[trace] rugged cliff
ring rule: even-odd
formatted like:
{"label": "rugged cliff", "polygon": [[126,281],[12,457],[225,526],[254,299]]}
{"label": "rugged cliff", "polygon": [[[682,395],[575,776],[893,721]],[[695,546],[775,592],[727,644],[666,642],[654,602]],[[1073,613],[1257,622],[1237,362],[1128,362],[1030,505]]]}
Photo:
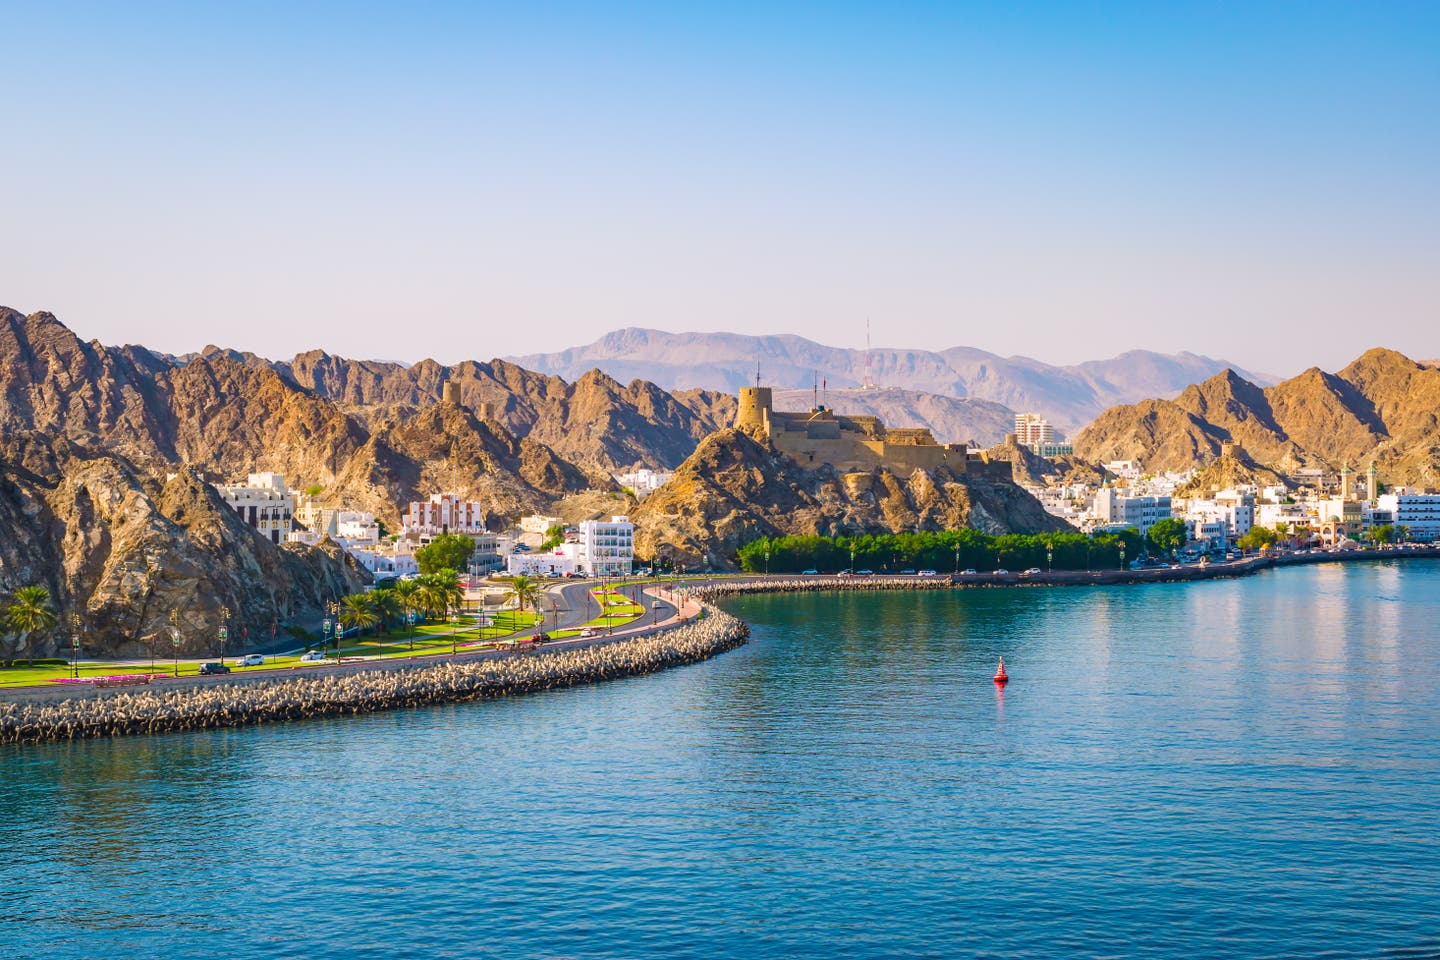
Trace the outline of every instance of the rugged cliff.
{"label": "rugged cliff", "polygon": [[1154,469],[1187,469],[1215,460],[1224,441],[1238,441],[1252,460],[1285,474],[1310,465],[1337,469],[1344,464],[1361,465],[1374,460],[1386,482],[1437,484],[1440,474],[1440,372],[1389,350],[1373,349],[1334,375],[1315,368],[1264,390],[1230,370],[1185,389],[1175,400],[1151,400],[1107,410],[1075,438],[1076,453],[1088,460],[1134,459]]}
{"label": "rugged cliff", "polygon": [[[71,615],[80,617],[78,630],[86,653],[143,655],[154,641],[161,656],[173,651],[169,612],[176,611],[182,656],[214,651],[222,608],[229,608],[235,649],[249,638],[257,640],[292,623],[312,623],[320,617],[323,602],[359,588],[370,576],[331,543],[318,548],[274,545],[257,534],[190,469],[164,480],[147,477],[122,458],[71,448],[61,459],[64,466],[43,476],[7,458],[0,468],[0,523],[7,535],[0,539],[0,596],[30,583],[47,587],[63,615],[59,628],[34,637],[6,637],[6,643],[27,656],[46,656],[67,645],[75,629]],[[44,441],[30,437],[31,461]]]}
{"label": "rugged cliff", "polygon": [[950,529],[968,525],[996,533],[1066,529],[1063,522],[1046,514],[1037,501],[1004,477],[953,474],[949,470],[918,471],[903,477],[886,470],[841,474],[829,467],[807,471],[765,442],[739,430],[728,429],[708,437],[677,470],[674,479],[643,501],[631,516],[637,525],[637,553],[678,560],[691,566],[733,567],[737,548],[761,536]]}

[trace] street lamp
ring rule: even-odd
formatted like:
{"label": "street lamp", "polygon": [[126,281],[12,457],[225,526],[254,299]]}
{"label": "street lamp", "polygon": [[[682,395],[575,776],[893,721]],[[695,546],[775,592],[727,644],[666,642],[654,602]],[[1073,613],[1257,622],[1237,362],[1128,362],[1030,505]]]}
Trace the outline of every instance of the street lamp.
{"label": "street lamp", "polygon": [[174,658],[174,676],[178,678],[178,652],[181,642],[181,635],[179,623],[178,609],[172,608],[169,615],[169,629],[172,641]]}
{"label": "street lamp", "polygon": [[771,556],[768,546],[764,554],[765,562],[765,571],[767,578],[769,574],[770,555]]}
{"label": "street lamp", "polygon": [[850,550],[850,572],[852,576],[854,575],[855,558],[856,553],[855,548],[852,544]]}
{"label": "street lamp", "polygon": [[338,617],[340,606],[339,601],[329,601],[326,606],[327,611],[331,616],[327,619],[332,623],[333,629],[333,633],[336,644],[336,659],[337,665],[342,662],[341,651],[341,631]]}
{"label": "street lamp", "polygon": [[957,576],[959,572],[960,552],[960,545],[957,539],[954,552],[954,571]]}
{"label": "street lamp", "polygon": [[1125,569],[1125,560],[1126,550],[1124,541],[1122,540],[1119,545],[1120,570],[1123,572]]}
{"label": "street lamp", "polygon": [[1053,545],[1047,543],[1047,573],[1053,573]]}
{"label": "street lamp", "polygon": [[218,630],[218,634],[219,654],[221,663],[223,664],[226,644],[228,637],[228,621],[230,614],[230,609],[226,606],[222,605],[220,611],[221,623]]}
{"label": "street lamp", "polygon": [[72,629],[72,677],[78,679],[78,660],[80,652],[80,632],[81,620],[78,613],[72,612],[70,618]]}

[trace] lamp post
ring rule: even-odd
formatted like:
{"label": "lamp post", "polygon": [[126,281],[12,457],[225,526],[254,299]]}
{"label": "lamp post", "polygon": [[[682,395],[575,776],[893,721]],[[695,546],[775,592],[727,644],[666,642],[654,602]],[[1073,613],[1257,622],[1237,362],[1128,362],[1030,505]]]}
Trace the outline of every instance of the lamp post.
{"label": "lamp post", "polygon": [[178,609],[172,608],[169,615],[169,628],[171,635],[174,658],[174,676],[178,678],[178,652],[181,642],[181,636],[179,622]]}
{"label": "lamp post", "polygon": [[326,606],[327,612],[331,615],[329,619],[332,624],[334,637],[336,644],[336,659],[337,665],[342,662],[341,651],[341,632],[338,616],[340,605],[338,601],[329,601]]}
{"label": "lamp post", "polygon": [[72,612],[70,618],[72,629],[72,677],[78,679],[78,660],[80,652],[80,632],[81,620],[78,613]]}
{"label": "lamp post", "polygon": [[769,571],[770,559],[770,549],[767,547],[764,554],[765,562],[765,572],[767,577],[768,577],[770,570]]}
{"label": "lamp post", "polygon": [[850,573],[853,577],[855,564],[855,558],[856,552],[853,543],[850,547]]}
{"label": "lamp post", "polygon": [[1125,569],[1125,560],[1126,550],[1124,541],[1122,540],[1119,545],[1120,570],[1123,572]]}
{"label": "lamp post", "polygon": [[957,539],[954,552],[954,571],[957,576],[959,572],[960,552],[960,544]]}
{"label": "lamp post", "polygon": [[221,605],[220,612],[221,622],[218,631],[218,641],[220,662],[223,664],[225,655],[225,649],[228,638],[228,621],[230,614],[230,610],[227,606]]}
{"label": "lamp post", "polygon": [[1047,573],[1053,573],[1053,544],[1047,544],[1047,549],[1046,553],[1047,557]]}

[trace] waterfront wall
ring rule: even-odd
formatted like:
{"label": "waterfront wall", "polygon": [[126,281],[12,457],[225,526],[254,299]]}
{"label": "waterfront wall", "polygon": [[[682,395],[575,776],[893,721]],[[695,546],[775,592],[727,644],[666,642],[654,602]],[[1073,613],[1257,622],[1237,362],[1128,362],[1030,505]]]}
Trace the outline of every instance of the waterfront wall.
{"label": "waterfront wall", "polygon": [[139,691],[53,702],[0,704],[0,743],[23,743],[173,732],[348,715],[442,703],[497,698],[640,675],[707,659],[748,642],[749,627],[740,620],[709,606],[701,619],[643,636],[566,650],[522,652],[505,658],[467,662],[455,661],[403,669],[370,670],[326,676],[304,676],[260,682]]}
{"label": "waterfront wall", "polygon": [[1204,566],[1193,565],[1135,570],[1057,571],[1026,576],[1018,573],[1003,574],[945,575],[933,577],[891,576],[839,577],[829,575],[725,580],[706,582],[690,589],[691,595],[710,601],[743,594],[836,591],[869,592],[903,590],[930,590],[960,588],[1034,586],[1086,586],[1186,582],[1247,576],[1272,567],[1338,562],[1433,558],[1440,557],[1440,549],[1431,548],[1343,551],[1256,557]]}

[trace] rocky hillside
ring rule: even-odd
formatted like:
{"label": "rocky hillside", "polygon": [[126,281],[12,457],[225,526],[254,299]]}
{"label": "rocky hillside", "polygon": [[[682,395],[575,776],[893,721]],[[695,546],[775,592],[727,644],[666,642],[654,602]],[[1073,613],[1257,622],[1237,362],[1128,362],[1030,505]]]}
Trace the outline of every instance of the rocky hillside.
{"label": "rocky hillside", "polygon": [[[1000,404],[1014,410],[1040,412],[1066,432],[1077,429],[1114,404],[1132,403],[1149,396],[1169,396],[1232,365],[1224,361],[1187,353],[1168,355],[1135,350],[1113,358],[1067,366],[1055,366],[1025,357],[1005,357],[972,348],[957,347],[942,351],[877,348],[871,352],[872,373],[880,385],[953,398],[970,398]],[[834,389],[856,388],[864,382],[865,351],[826,346],[798,336],[750,336],[721,333],[677,333],[631,328],[609,333],[590,344],[560,352],[513,358],[524,367],[570,378],[597,367],[620,379],[642,376],[670,389],[704,388],[729,393],[754,382],[757,363],[766,382],[776,387],[808,389],[817,373]],[[1252,382],[1273,382],[1261,375],[1244,373]]]}
{"label": "rocky hillside", "polygon": [[89,654],[147,655],[153,640],[161,658],[175,650],[169,628],[170,611],[177,611],[181,655],[213,653],[222,606],[229,608],[236,649],[248,639],[257,641],[292,623],[314,623],[321,615],[323,602],[354,590],[371,578],[328,541],[323,547],[275,546],[252,530],[192,471],[184,470],[167,480],[140,472],[123,458],[74,448],[48,451],[45,437],[10,438],[0,463],[0,567],[0,596],[27,584],[47,587],[62,614],[61,629],[29,638],[7,636],[8,653],[45,657],[68,647],[71,614],[79,617],[83,649]]}
{"label": "rocky hillside", "polygon": [[829,467],[807,471],[768,444],[741,431],[728,429],[711,436],[678,468],[674,478],[640,504],[631,515],[637,525],[636,552],[722,569],[733,568],[737,548],[760,536],[952,529],[967,525],[995,533],[1067,529],[1063,522],[1045,513],[1038,501],[1006,479],[957,475],[944,469],[901,476],[885,470],[841,475]]}
{"label": "rocky hillside", "polygon": [[1087,460],[1136,459],[1149,468],[1180,470],[1202,465],[1218,457],[1222,441],[1237,440],[1255,463],[1287,474],[1307,465],[1337,469],[1346,463],[1362,467],[1374,459],[1386,482],[1440,485],[1440,372],[1388,349],[1373,349],[1336,374],[1313,369],[1266,389],[1229,370],[1185,389],[1175,400],[1151,400],[1106,411],[1075,438],[1076,453]]}
{"label": "rocky hillside", "polygon": [[[609,473],[640,465],[673,467],[693,451],[700,438],[734,419],[734,398],[698,391],[672,395],[643,380],[624,386],[596,371],[571,383],[499,361],[446,367],[428,361],[414,366],[354,361],[313,352],[282,363],[213,347],[184,358],[166,357],[134,345],[117,348],[82,341],[50,314],[23,315],[0,307],[0,437],[39,433],[124,457],[141,470],[160,473],[186,463],[217,479],[238,478],[258,469],[282,472],[294,486],[320,485],[329,496],[373,511],[393,524],[397,505],[441,487],[494,502],[496,512],[511,514],[545,508],[556,499],[593,486],[610,487]],[[461,385],[461,405],[440,403],[441,387],[448,381]]]}

